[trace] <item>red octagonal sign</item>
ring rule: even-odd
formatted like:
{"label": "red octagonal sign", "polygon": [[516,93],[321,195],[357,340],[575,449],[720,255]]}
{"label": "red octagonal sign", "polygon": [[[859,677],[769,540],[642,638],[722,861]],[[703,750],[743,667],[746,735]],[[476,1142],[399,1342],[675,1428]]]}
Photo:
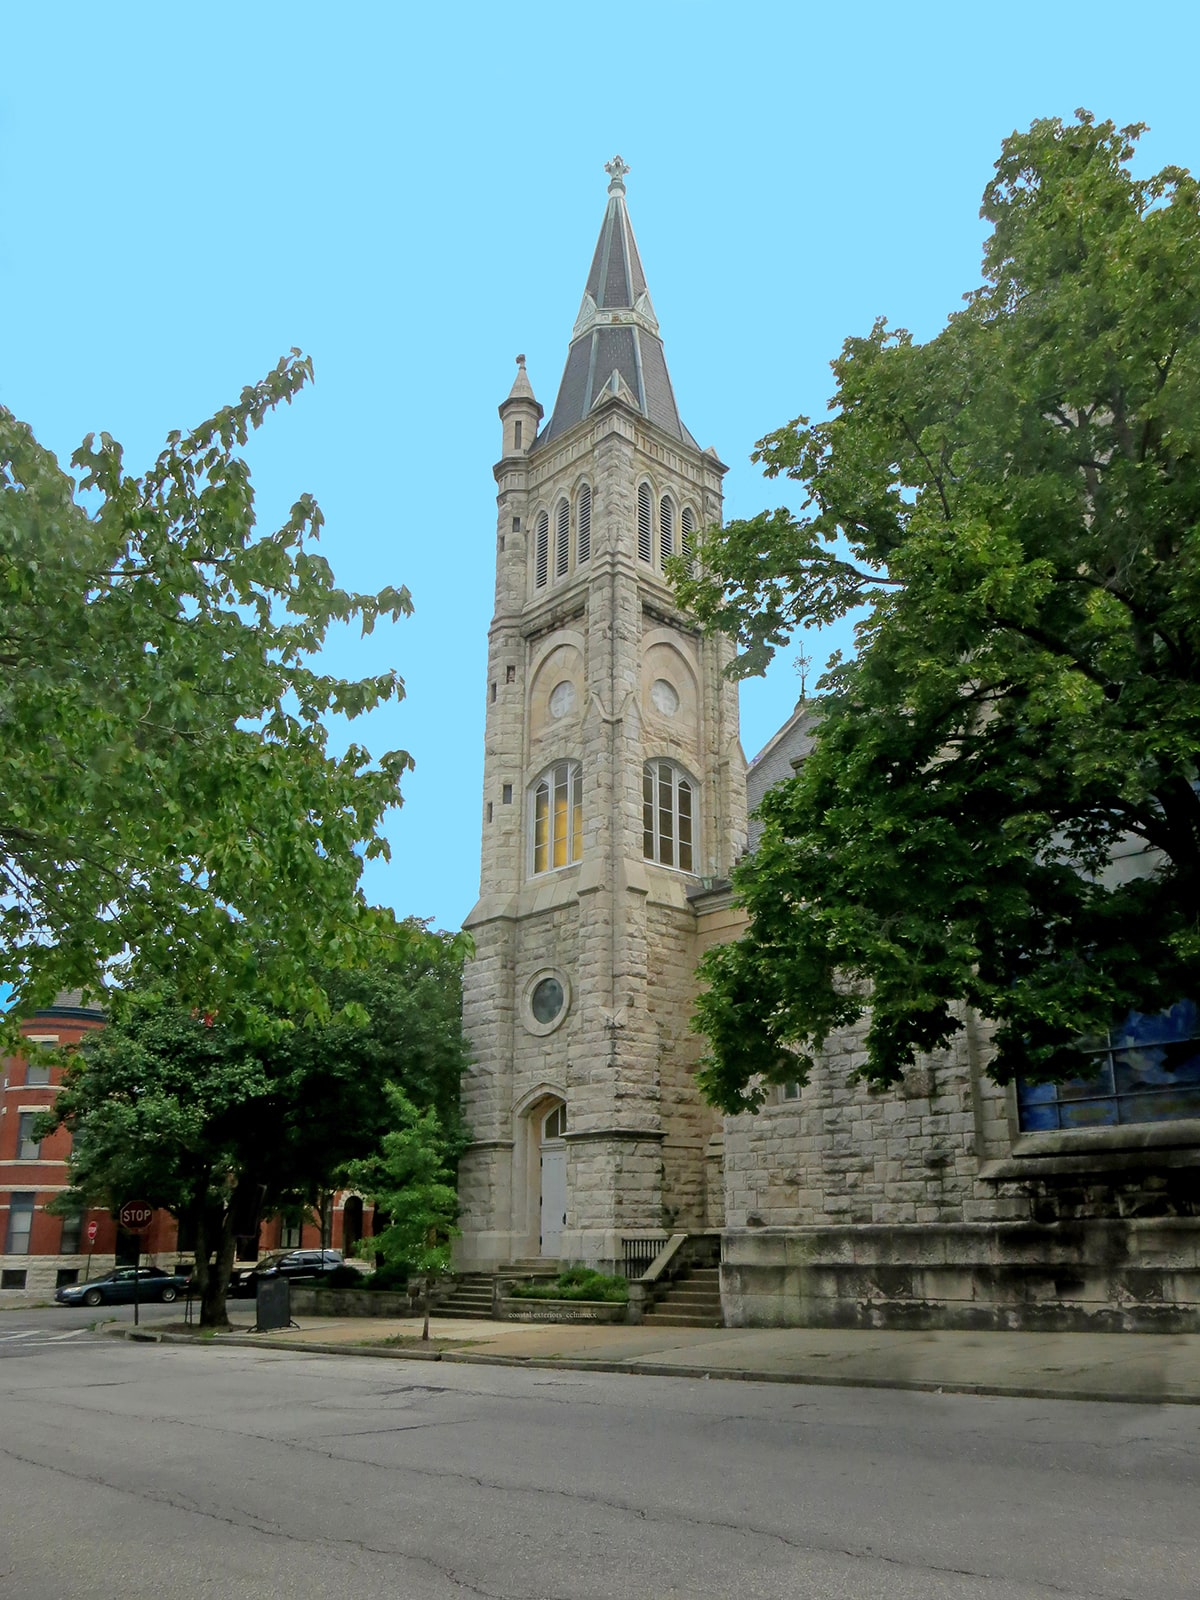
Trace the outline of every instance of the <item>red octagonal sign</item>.
{"label": "red octagonal sign", "polygon": [[149,1229],[153,1216],[153,1208],[144,1201],[128,1201],[122,1204],[118,1212],[118,1220],[121,1226],[126,1232],[136,1235],[145,1234]]}

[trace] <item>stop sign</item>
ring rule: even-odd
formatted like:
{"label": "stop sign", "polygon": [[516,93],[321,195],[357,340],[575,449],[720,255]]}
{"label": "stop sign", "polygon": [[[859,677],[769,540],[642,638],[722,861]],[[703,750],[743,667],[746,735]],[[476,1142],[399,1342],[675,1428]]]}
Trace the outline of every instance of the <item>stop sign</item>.
{"label": "stop sign", "polygon": [[127,1232],[137,1236],[148,1232],[153,1216],[153,1209],[148,1203],[141,1201],[128,1201],[122,1204],[118,1212],[118,1220],[121,1226]]}
{"label": "stop sign", "polygon": [[94,1243],[98,1233],[98,1222],[94,1219],[88,1222],[86,1233],[87,1232],[88,1241]]}

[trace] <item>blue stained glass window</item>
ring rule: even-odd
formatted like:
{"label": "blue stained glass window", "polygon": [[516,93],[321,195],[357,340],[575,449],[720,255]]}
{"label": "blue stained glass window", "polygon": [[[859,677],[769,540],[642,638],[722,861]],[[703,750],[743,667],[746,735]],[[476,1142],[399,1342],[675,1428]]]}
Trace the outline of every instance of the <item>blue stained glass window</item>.
{"label": "blue stained glass window", "polygon": [[1103,1040],[1088,1040],[1085,1048],[1094,1063],[1094,1070],[1061,1084],[1036,1084],[1017,1079],[1018,1118],[1021,1131],[1065,1130],[1200,1117],[1200,1016],[1193,1001],[1181,1001],[1163,1013],[1149,1015],[1133,1012]]}

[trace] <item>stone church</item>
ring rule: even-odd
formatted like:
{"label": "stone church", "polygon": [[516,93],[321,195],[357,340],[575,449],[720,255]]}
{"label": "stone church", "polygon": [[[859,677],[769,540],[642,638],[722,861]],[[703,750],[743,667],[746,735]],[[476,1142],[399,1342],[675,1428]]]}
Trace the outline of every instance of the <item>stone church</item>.
{"label": "stone church", "polygon": [[701,448],[681,419],[626,203],[624,162],[610,162],[607,205],[549,421],[520,359],[500,416],[495,611],[489,636],[480,900],[467,919],[477,950],[466,971],[465,1018],[475,1060],[464,1081],[464,1111],[474,1138],[460,1165],[460,1267],[483,1272],[539,1258],[635,1272],[672,1235],[720,1240],[723,1317],[732,1324],[1200,1328],[1200,1028],[1188,1003],[1161,1018],[1134,1017],[1103,1044],[1096,1079],[1049,1089],[1000,1088],[986,1077],[987,1029],[968,1016],[951,1050],[923,1061],[896,1092],[873,1095],[849,1080],[862,1055],[854,1033],[833,1040],[807,1087],[784,1086],[757,1115],[722,1119],[698,1096],[693,1077],[701,1043],[689,1032],[697,959],[712,942],[735,937],[743,923],[727,880],[747,841],[747,810],[803,760],[812,740],[814,708],[802,705],[746,772],[727,642],[704,636],[676,604],[663,562],[688,555],[698,530],[721,519],[723,465],[712,447]]}

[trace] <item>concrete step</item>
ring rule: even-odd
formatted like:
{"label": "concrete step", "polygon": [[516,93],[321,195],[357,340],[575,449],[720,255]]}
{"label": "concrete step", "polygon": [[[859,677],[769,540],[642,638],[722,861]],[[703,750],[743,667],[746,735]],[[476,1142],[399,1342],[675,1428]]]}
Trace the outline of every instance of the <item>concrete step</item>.
{"label": "concrete step", "polygon": [[691,1317],[680,1312],[666,1312],[666,1310],[650,1310],[643,1319],[643,1326],[654,1328],[721,1328],[725,1325],[720,1317]]}
{"label": "concrete step", "polygon": [[690,1293],[686,1291],[677,1291],[664,1297],[658,1303],[661,1307],[688,1312],[719,1312],[721,1308],[720,1297],[704,1293]]}

